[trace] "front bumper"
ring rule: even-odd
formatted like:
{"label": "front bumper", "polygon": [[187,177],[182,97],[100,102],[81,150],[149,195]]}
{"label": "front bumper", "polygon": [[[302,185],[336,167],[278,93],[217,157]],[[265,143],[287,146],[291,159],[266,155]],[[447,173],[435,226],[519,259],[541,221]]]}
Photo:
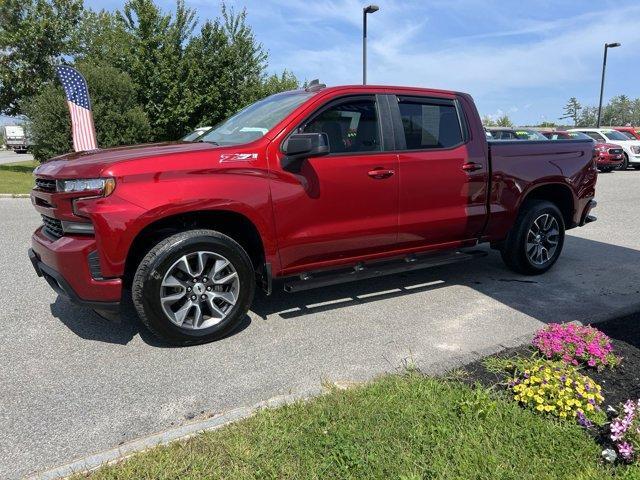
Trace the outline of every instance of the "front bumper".
{"label": "front bumper", "polygon": [[38,275],[44,277],[53,289],[58,293],[67,297],[73,302],[96,309],[107,310],[118,310],[122,292],[122,280],[118,278],[112,279],[96,279],[92,276],[89,264],[89,256],[96,248],[96,243],[94,237],[70,236],[64,236],[55,240],[51,239],[44,234],[41,227],[32,235],[32,247],[29,251],[29,257]]}
{"label": "front bumper", "polygon": [[605,155],[600,155],[596,158],[596,162],[598,167],[605,167],[609,166],[613,167],[621,165],[624,159],[623,155],[617,155],[603,154]]}

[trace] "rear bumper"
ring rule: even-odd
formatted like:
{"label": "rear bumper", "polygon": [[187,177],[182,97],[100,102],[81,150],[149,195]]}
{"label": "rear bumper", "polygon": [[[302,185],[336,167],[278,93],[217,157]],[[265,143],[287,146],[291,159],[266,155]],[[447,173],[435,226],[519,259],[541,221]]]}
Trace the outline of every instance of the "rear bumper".
{"label": "rear bumper", "polygon": [[42,229],[38,229],[32,236],[32,247],[29,251],[29,257],[38,275],[44,277],[53,289],[58,293],[67,297],[73,302],[96,309],[109,310],[117,310],[120,302],[122,291],[122,282],[120,278],[103,280],[93,278],[89,264],[89,254],[96,250],[95,239],[90,237],[70,236],[65,236],[56,240],[50,239],[42,233]]}

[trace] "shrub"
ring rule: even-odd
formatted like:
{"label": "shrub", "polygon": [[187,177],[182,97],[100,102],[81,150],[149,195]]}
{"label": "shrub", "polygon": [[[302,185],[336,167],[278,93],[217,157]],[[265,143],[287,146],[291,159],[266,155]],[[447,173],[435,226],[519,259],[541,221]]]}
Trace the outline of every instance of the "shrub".
{"label": "shrub", "polygon": [[640,400],[635,401],[629,400],[621,406],[624,416],[619,416],[612,421],[610,425],[610,438],[613,441],[620,456],[624,461],[631,463],[640,461]]}
{"label": "shrub", "polygon": [[509,384],[510,388],[514,394],[514,399],[524,406],[537,412],[550,414],[561,419],[574,418],[584,426],[603,423],[605,416],[600,407],[604,399],[601,393],[601,386],[589,377],[582,374],[573,366],[547,360],[531,360],[529,365],[525,364],[525,369],[516,371]]}
{"label": "shrub", "polygon": [[559,360],[575,366],[583,364],[593,368],[601,369],[608,366],[612,368],[620,365],[621,359],[614,354],[610,338],[602,332],[590,326],[583,326],[572,324],[551,324],[536,333],[532,343],[547,359]]}

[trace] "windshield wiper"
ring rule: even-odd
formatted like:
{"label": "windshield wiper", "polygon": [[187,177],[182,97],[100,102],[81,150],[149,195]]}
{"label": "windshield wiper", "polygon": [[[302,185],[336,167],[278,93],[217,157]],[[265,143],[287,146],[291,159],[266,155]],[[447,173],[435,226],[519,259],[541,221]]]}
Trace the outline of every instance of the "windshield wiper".
{"label": "windshield wiper", "polygon": [[201,140],[197,140],[198,143],[205,143],[203,142],[209,143],[215,146],[220,146],[220,144],[218,142],[212,141]]}

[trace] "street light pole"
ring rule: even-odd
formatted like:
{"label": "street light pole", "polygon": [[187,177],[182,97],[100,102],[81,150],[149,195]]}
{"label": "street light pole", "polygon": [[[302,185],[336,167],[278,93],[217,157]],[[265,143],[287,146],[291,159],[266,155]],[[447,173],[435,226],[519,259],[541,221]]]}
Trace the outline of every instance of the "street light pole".
{"label": "street light pole", "polygon": [[379,10],[378,6],[373,4],[363,8],[363,85],[366,85],[367,81],[367,42],[366,44],[367,36],[367,14],[374,13]]}
{"label": "street light pole", "polygon": [[604,50],[603,65],[602,69],[601,86],[600,92],[598,112],[597,123],[597,128],[600,128],[601,124],[601,120],[602,106],[604,86],[607,55],[608,48],[613,48],[621,46],[621,44],[616,42],[617,43],[605,43]]}

